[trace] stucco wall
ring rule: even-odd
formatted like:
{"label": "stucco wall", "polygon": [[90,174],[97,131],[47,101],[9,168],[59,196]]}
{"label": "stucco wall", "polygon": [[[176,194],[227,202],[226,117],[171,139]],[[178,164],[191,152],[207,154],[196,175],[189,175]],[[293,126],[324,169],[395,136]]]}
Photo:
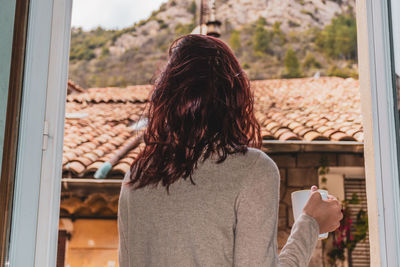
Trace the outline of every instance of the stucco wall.
{"label": "stucco wall", "polygon": [[65,265],[67,267],[118,267],[118,237],[117,220],[79,219],[73,222],[73,227],[70,240],[67,243],[67,247]]}

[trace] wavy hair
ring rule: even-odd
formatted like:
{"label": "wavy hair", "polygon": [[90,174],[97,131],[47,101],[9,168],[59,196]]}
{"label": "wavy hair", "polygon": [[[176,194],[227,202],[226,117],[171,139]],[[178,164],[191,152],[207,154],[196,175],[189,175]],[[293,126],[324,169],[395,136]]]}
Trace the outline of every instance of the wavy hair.
{"label": "wavy hair", "polygon": [[148,125],[144,133],[145,146],[132,164],[129,184],[138,189],[152,184],[155,186],[161,182],[168,190],[170,185],[181,178],[185,179],[189,178],[194,185],[192,175],[199,161],[203,162],[212,155],[217,155],[217,163],[223,162],[229,154],[238,153],[246,153],[248,146],[260,148],[261,142],[260,127],[255,117],[253,109],[253,95],[250,89],[250,82],[230,48],[222,41],[213,37],[201,35],[186,35],[174,41],[169,50],[169,60],[159,77],[156,81],[149,101],[148,118]]}

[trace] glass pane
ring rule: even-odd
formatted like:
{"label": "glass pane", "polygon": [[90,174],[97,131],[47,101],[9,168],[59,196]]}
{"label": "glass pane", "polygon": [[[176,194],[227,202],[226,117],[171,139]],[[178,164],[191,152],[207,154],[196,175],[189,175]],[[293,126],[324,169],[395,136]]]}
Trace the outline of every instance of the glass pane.
{"label": "glass pane", "polygon": [[7,266],[8,234],[10,230],[9,226],[10,216],[7,217],[10,206],[9,200],[13,196],[7,192],[9,192],[9,177],[1,177],[2,167],[5,129],[7,110],[7,104],[9,92],[10,73],[14,25],[14,19],[16,3],[16,0],[11,0],[9,1],[2,1],[0,12],[0,93],[0,232],[0,266]]}
{"label": "glass pane", "polygon": [[15,8],[16,0],[12,1],[6,1],[2,3],[2,7],[0,10],[0,34],[3,38],[0,38],[0,153],[0,175],[1,173],[1,165],[3,152],[4,133],[6,117],[7,101],[8,97],[9,81],[11,62],[12,44],[13,38],[14,18],[15,12]]}
{"label": "glass pane", "polygon": [[391,12],[391,29],[393,53],[393,60],[395,80],[397,96],[397,102],[399,108],[400,104],[399,91],[400,89],[400,17],[395,14],[399,14],[400,10],[400,2],[396,0],[390,0]]}
{"label": "glass pane", "polygon": [[8,254],[11,226],[12,208],[15,168],[17,149],[18,129],[21,98],[25,43],[27,14],[29,1],[20,0],[3,1],[0,11],[0,43],[0,266],[8,266]]}
{"label": "glass pane", "polygon": [[[400,18],[398,15],[400,11],[400,1],[396,0],[389,0],[389,7],[390,19],[389,23],[390,23],[392,47],[392,58],[393,74],[394,90],[397,106],[398,111],[399,109],[398,116],[400,113]],[[396,118],[397,124],[396,130],[397,129],[399,129],[399,118]],[[400,136],[400,131],[398,130],[399,134]]]}

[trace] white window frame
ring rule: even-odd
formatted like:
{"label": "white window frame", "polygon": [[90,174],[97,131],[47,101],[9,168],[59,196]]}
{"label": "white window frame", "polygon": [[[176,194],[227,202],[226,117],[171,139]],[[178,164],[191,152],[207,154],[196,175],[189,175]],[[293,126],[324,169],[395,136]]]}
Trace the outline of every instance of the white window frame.
{"label": "white window frame", "polygon": [[400,208],[400,199],[397,146],[395,120],[395,108],[392,78],[392,70],[390,38],[388,15],[388,0],[357,0],[357,16],[358,50],[362,110],[365,139],[365,148],[364,152],[365,160],[367,197],[368,205],[369,227],[371,259],[371,266],[400,266],[400,237],[399,232],[400,218],[399,214]]}
{"label": "white window frame", "polygon": [[[9,261],[11,267],[51,267],[55,266],[57,242],[61,175],[61,164],[65,98],[65,90],[58,91],[66,86],[72,0],[31,0],[30,6],[23,96],[13,212]],[[400,266],[400,239],[398,225],[400,225],[400,197],[398,175],[398,158],[396,144],[392,82],[387,3],[386,0],[357,0],[357,13],[360,79],[365,137],[365,156],[371,248],[371,266]],[[45,142],[46,150],[41,150]]]}
{"label": "white window frame", "polygon": [[29,14],[21,113],[13,208],[9,256],[8,265],[15,267],[52,267],[56,266],[61,177],[62,151],[68,62],[72,0],[30,0]]}

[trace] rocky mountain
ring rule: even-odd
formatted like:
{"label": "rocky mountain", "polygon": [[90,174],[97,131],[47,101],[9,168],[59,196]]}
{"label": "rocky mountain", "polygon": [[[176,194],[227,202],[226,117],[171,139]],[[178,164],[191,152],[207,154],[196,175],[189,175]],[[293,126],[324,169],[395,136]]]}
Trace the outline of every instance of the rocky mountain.
{"label": "rocky mountain", "polygon": [[[222,34],[221,38],[231,46],[251,79],[260,79],[296,76],[308,76],[318,71],[326,75],[331,75],[346,69],[342,76],[356,76],[355,58],[347,55],[330,56],[325,51],[330,44],[324,46],[320,39],[326,38],[321,33],[339,16],[343,17],[338,27],[331,27],[330,31],[344,27],[354,27],[350,30],[344,28],[340,34],[354,34],[355,25],[349,18],[354,19],[353,11],[356,0],[216,0],[216,18],[222,22],[221,30]],[[105,30],[100,28],[86,32],[81,29],[74,28],[71,33],[70,78],[84,87],[124,86],[128,84],[141,84],[150,82],[165,61],[169,44],[178,36],[189,33],[198,25],[200,0],[170,0],[163,4],[146,19],[122,30]],[[298,65],[297,69],[290,75],[290,64]],[[297,58],[285,60],[288,55]]]}
{"label": "rocky mountain", "polygon": [[332,18],[338,14],[345,12],[350,8],[354,8],[355,0],[338,0],[336,1],[328,0],[246,0],[235,0],[231,1],[221,1],[221,5],[217,5],[217,16],[224,21],[228,21],[235,27],[239,27],[242,25],[255,21],[258,17],[263,17],[272,24],[276,22],[281,22],[282,30],[286,32],[291,30],[299,25],[303,28],[317,27],[321,28],[330,22]]}

